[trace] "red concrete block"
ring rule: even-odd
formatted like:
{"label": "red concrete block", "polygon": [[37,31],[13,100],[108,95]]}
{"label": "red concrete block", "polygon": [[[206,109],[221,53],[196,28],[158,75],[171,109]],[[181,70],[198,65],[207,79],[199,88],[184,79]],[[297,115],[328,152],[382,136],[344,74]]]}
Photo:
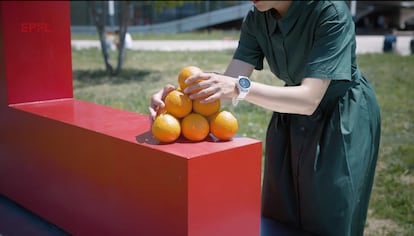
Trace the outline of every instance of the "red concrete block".
{"label": "red concrete block", "polygon": [[260,221],[261,142],[246,138],[237,138],[228,142],[215,142],[211,140],[193,143],[183,140],[173,144],[159,145],[149,132],[149,122],[147,116],[71,99],[14,105],[5,113],[8,118],[2,120],[1,152],[0,163],[0,192],[74,235],[217,235],[259,235]]}
{"label": "red concrete block", "polygon": [[69,1],[50,1],[46,2],[32,1],[1,1],[0,6],[0,41],[1,54],[0,61],[0,73],[9,79],[0,81],[1,85],[0,96],[7,96],[7,99],[1,99],[0,102],[7,101],[7,104],[73,97],[72,82],[72,73]]}
{"label": "red concrete block", "polygon": [[261,143],[256,140],[241,137],[229,142],[215,142],[211,140],[196,143],[180,140],[174,144],[160,145],[150,134],[148,116],[73,99],[72,84],[69,9],[69,2],[17,2],[5,1],[0,3],[0,193],[74,235],[186,235],[197,236],[244,235],[248,236],[259,235],[260,226]]}

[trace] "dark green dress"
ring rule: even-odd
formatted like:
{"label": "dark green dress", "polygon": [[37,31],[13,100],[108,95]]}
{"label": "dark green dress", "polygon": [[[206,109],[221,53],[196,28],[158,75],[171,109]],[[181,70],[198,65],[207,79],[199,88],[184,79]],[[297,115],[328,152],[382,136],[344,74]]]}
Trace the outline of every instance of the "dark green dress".
{"label": "dark green dress", "polygon": [[294,1],[286,14],[281,19],[274,9],[263,13],[254,8],[248,13],[242,25],[240,41],[234,57],[253,65],[260,71],[263,67],[263,60],[266,59],[272,72],[288,86],[299,85],[303,78],[319,78],[331,80],[330,86],[316,111],[310,116],[290,114],[274,113],[268,127],[266,142],[266,155],[262,196],[262,215],[267,217],[319,235],[362,235],[363,233],[378,153],[380,134],[380,112],[373,89],[357,67],[355,51],[356,46],[354,24],[345,1]]}

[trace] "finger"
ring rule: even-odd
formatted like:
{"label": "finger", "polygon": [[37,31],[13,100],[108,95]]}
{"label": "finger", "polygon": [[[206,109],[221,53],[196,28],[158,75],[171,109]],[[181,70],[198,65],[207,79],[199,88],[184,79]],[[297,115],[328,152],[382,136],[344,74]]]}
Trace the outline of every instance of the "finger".
{"label": "finger", "polygon": [[192,99],[205,98],[210,96],[215,95],[214,97],[220,97],[220,91],[221,91],[219,87],[211,86],[210,87],[204,88],[200,90],[189,95],[190,99]]}
{"label": "finger", "polygon": [[215,86],[216,86],[217,82],[209,72],[209,74],[205,73],[204,75],[203,73],[203,77],[198,77],[202,79],[200,79],[195,82],[197,83],[193,83],[184,90],[183,92],[187,94],[191,94],[199,91],[203,89],[208,88]]}
{"label": "finger", "polygon": [[217,94],[211,94],[213,95],[204,98],[200,100],[200,103],[203,104],[210,103],[216,101],[217,99],[221,99],[220,98],[219,94],[215,93]]}
{"label": "finger", "polygon": [[165,96],[167,96],[168,93],[174,90],[175,90],[175,86],[171,84],[168,84],[164,87],[162,95],[162,100],[164,100]]}
{"label": "finger", "polygon": [[156,111],[159,107],[164,107],[165,105],[163,101],[162,94],[155,94],[157,95],[153,95],[151,98],[150,108],[151,108]]}
{"label": "finger", "polygon": [[211,73],[198,73],[196,74],[195,74],[189,77],[185,80],[185,84],[191,84],[201,80],[206,80],[210,79],[211,75]]}
{"label": "finger", "polygon": [[190,86],[189,86],[182,91],[186,94],[191,94],[199,91],[203,89],[208,87],[208,84],[201,82],[197,83],[194,83]]}
{"label": "finger", "polygon": [[156,117],[156,110],[152,109],[154,108],[150,106],[148,109],[149,111],[149,119],[151,124],[152,124]]}
{"label": "finger", "polygon": [[174,90],[175,88],[173,85],[169,84],[167,84],[164,88],[159,91],[152,96],[151,97],[150,106],[148,107],[149,115],[150,122],[152,123],[154,119],[155,119],[159,112],[159,110],[163,110],[163,109],[165,106],[164,100],[166,95],[170,92]]}
{"label": "finger", "polygon": [[163,102],[168,93],[174,90],[176,88],[172,85],[166,85],[163,89],[154,94],[151,98],[150,108],[151,107],[155,109],[153,110],[157,110],[155,108],[159,107],[163,107],[164,106],[164,102]]}

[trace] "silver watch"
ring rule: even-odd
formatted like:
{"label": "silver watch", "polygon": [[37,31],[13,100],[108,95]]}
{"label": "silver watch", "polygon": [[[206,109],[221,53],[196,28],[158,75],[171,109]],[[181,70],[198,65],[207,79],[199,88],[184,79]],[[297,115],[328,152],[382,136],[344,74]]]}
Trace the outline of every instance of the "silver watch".
{"label": "silver watch", "polygon": [[245,76],[239,76],[237,82],[238,96],[234,98],[233,98],[232,102],[235,107],[238,103],[238,101],[243,100],[246,96],[248,93],[251,86],[251,82],[249,78]]}

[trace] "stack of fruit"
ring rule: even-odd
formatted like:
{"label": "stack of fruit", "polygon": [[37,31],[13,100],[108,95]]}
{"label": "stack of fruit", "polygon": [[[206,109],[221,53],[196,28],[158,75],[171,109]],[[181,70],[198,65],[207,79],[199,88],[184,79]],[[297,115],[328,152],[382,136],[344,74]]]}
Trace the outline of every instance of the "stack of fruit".
{"label": "stack of fruit", "polygon": [[184,83],[186,79],[195,74],[203,72],[197,67],[193,66],[183,67],[178,76],[178,81],[179,87],[166,95],[164,100],[165,108],[163,111],[159,112],[152,125],[151,130],[154,137],[160,142],[169,143],[176,141],[181,135],[191,141],[200,141],[205,140],[210,133],[216,138],[222,140],[230,140],[237,133],[238,127],[238,123],[236,118],[231,112],[224,110],[220,110],[220,99],[209,103],[201,103],[201,99],[197,99],[191,100],[188,95],[182,92],[186,87],[191,86]]}

